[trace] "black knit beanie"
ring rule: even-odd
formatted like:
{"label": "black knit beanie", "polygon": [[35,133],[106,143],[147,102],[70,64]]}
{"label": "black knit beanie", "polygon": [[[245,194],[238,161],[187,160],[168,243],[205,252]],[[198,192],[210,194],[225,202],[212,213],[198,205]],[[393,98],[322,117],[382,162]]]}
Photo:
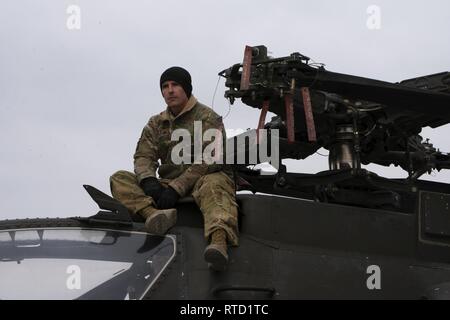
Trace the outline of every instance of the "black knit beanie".
{"label": "black knit beanie", "polygon": [[181,85],[189,99],[191,96],[192,90],[191,77],[188,71],[183,68],[174,66],[168,69],[163,72],[160,79],[160,88],[162,92],[162,86],[164,82],[169,81],[174,81]]}

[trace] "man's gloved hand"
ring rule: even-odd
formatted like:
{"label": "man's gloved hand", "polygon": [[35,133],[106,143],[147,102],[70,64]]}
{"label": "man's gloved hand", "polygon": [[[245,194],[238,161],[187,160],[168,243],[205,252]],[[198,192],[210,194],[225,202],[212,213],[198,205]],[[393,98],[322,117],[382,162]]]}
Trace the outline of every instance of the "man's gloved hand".
{"label": "man's gloved hand", "polygon": [[157,207],[160,209],[165,209],[174,208],[176,203],[180,197],[180,196],[173,188],[169,187],[163,191],[157,203]]}
{"label": "man's gloved hand", "polygon": [[164,188],[160,183],[157,178],[153,177],[148,177],[150,178],[146,178],[141,181],[140,185],[146,195],[152,197],[155,202],[156,203],[164,190]]}

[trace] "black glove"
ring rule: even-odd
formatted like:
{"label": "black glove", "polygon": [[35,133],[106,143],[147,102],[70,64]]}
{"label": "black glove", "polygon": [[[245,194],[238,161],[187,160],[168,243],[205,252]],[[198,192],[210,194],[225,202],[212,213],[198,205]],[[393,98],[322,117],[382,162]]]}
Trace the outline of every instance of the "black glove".
{"label": "black glove", "polygon": [[159,198],[157,205],[158,209],[165,209],[174,208],[180,196],[173,188],[169,187],[168,188],[164,190]]}
{"label": "black glove", "polygon": [[149,177],[142,180],[140,184],[145,194],[153,198],[154,201],[157,202],[161,195],[164,190],[164,188],[160,183],[157,178],[153,177]]}

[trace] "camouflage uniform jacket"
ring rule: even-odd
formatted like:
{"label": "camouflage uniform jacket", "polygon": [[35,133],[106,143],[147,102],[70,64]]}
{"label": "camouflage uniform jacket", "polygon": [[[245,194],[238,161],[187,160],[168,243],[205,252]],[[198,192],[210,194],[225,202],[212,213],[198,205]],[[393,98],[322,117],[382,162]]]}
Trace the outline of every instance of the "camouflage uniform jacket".
{"label": "camouflage uniform jacket", "polygon": [[[221,130],[224,142],[226,138],[225,133],[221,117],[215,113],[212,109],[198,102],[194,96],[191,96],[183,110],[176,117],[171,113],[168,108],[159,114],[151,117],[144,129],[138,142],[134,156],[134,170],[139,183],[144,179],[150,177],[156,177],[157,169],[161,178],[171,180],[169,184],[180,196],[185,196],[190,192],[197,181],[203,175],[217,171],[222,170],[224,166],[217,164],[213,164],[207,165],[206,163],[196,164],[185,163],[179,164],[174,164],[171,158],[172,149],[178,144],[178,141],[171,141],[172,132],[177,129],[185,129],[189,131],[191,137],[194,137],[194,121],[202,121],[202,133],[211,128]],[[211,141],[205,141],[202,149]],[[157,161],[161,160],[161,166]]]}

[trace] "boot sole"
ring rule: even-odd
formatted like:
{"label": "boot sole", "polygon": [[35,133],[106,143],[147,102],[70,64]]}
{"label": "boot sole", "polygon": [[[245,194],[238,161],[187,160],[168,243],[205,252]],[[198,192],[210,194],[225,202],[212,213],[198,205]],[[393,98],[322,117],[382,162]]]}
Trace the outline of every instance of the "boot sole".
{"label": "boot sole", "polygon": [[160,235],[164,235],[172,227],[176,224],[177,218],[177,213],[175,209],[169,209],[168,212],[162,212],[156,213],[147,219],[145,223],[145,227],[148,232],[153,234]]}
{"label": "boot sole", "polygon": [[211,246],[207,247],[204,253],[204,258],[206,262],[208,262],[209,267],[214,270],[217,271],[224,271],[226,268],[228,261],[228,257],[223,254],[220,250],[210,245]]}

